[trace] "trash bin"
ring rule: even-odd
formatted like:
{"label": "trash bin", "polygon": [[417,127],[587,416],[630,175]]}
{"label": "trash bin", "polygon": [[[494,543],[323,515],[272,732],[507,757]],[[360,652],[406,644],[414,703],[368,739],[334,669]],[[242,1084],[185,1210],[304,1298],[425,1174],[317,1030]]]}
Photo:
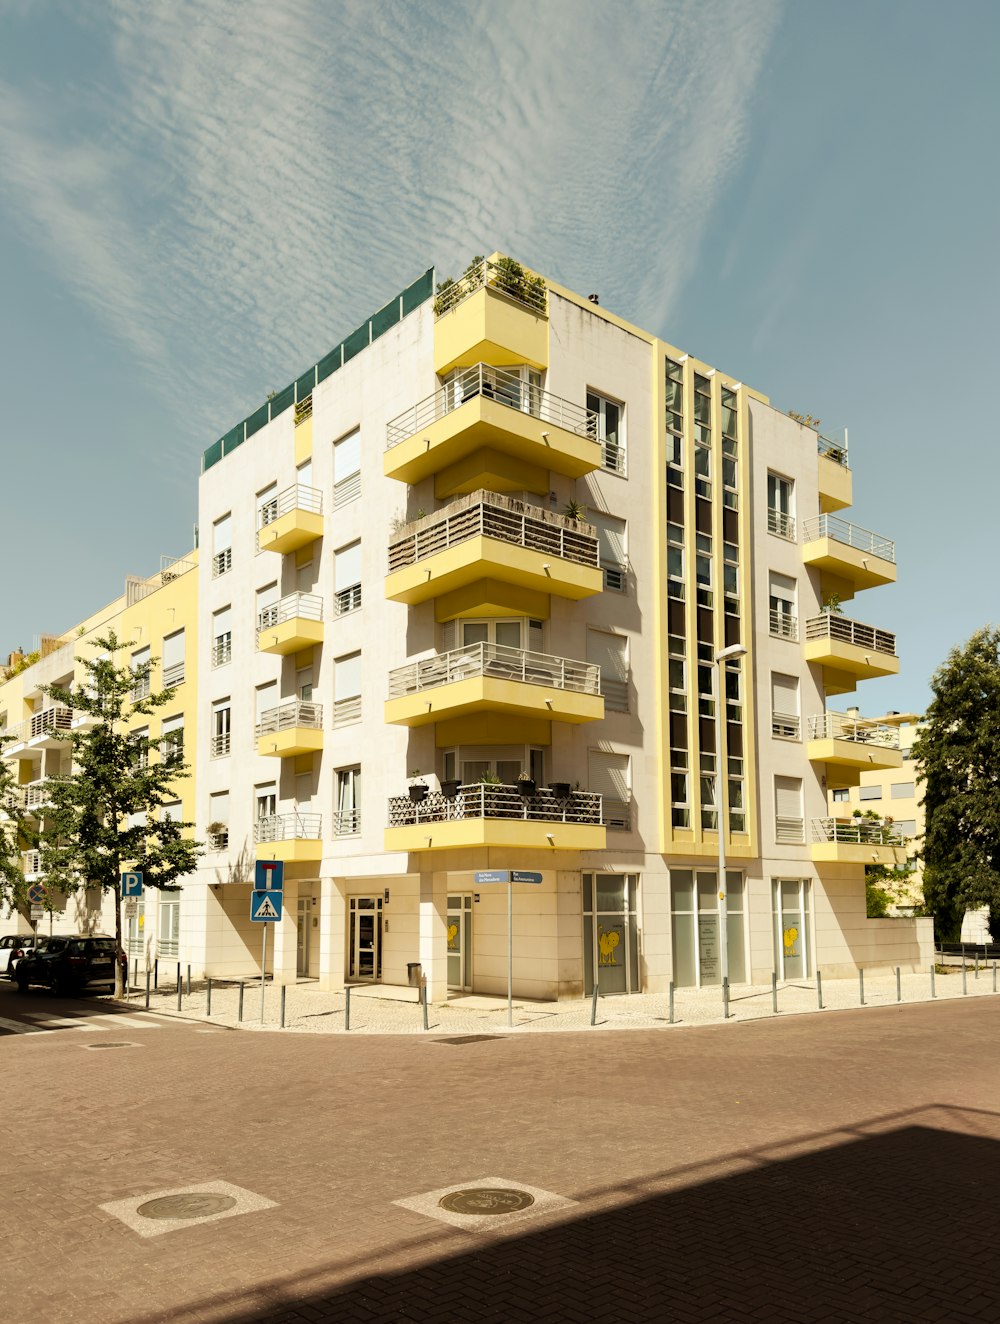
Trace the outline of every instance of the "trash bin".
{"label": "trash bin", "polygon": [[417,962],[407,963],[408,981],[409,986],[420,988],[422,980],[422,968],[421,963]]}

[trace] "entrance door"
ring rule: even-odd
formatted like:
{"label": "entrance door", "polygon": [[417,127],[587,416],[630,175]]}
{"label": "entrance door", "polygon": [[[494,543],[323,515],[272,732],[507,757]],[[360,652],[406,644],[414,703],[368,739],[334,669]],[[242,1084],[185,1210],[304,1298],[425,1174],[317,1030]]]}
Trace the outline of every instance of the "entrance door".
{"label": "entrance door", "polygon": [[311,898],[298,898],[297,907],[297,959],[296,968],[297,976],[309,977],[311,911]]}
{"label": "entrance door", "polygon": [[472,914],[473,898],[471,894],[448,896],[447,930],[448,988],[462,991],[471,991],[472,985],[471,958],[472,946]]}
{"label": "entrance door", "polygon": [[361,981],[378,982],[381,976],[382,897],[351,897],[350,904],[348,966],[348,977]]}
{"label": "entrance door", "polygon": [[595,975],[601,994],[641,992],[639,979],[637,906],[638,875],[583,874],[584,964],[585,987],[588,994],[593,991]]}

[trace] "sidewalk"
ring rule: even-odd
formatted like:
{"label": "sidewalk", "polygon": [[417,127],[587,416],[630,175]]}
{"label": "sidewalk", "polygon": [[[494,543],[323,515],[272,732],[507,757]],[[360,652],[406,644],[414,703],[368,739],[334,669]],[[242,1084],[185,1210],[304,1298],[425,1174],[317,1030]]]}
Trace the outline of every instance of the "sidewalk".
{"label": "sidewalk", "polygon": [[[598,997],[595,1027],[591,1027],[592,999],[558,1003],[513,999],[513,1027],[507,1027],[507,998],[478,995],[455,995],[445,1003],[428,1005],[428,1031],[440,1035],[472,1035],[534,1032],[679,1028],[723,1022],[723,1005],[721,988],[676,989],[672,1025],[667,993]],[[245,1030],[279,1031],[281,987],[266,986],[263,1025],[260,1018],[260,982],[245,982],[242,1021],[238,1016],[239,990],[235,984],[213,982],[210,1017],[206,985],[194,984],[190,995],[183,991],[179,1014],[176,986],[151,993],[150,1011],[162,1015],[176,1015]],[[392,986],[355,985],[351,988],[350,1032],[369,1034],[423,1034],[423,1017],[417,990]],[[310,981],[286,987],[285,1029],[301,1033],[344,1034],[346,993],[321,991]],[[950,966],[934,980],[936,1000],[994,996],[995,969],[981,967],[977,976],[972,965],[966,969],[965,990],[960,966]],[[770,985],[737,985],[730,992],[730,1021],[742,1022],[774,1017]],[[816,980],[779,982],[777,994],[778,1017],[820,1011]],[[855,1009],[861,1005],[859,979],[822,979],[823,1011]],[[864,980],[865,1006],[887,1006],[897,1002],[896,976],[868,976]],[[932,1001],[930,970],[924,973],[903,973],[900,980],[900,1001],[908,1003]],[[144,991],[130,999],[133,1007],[144,1005]]]}

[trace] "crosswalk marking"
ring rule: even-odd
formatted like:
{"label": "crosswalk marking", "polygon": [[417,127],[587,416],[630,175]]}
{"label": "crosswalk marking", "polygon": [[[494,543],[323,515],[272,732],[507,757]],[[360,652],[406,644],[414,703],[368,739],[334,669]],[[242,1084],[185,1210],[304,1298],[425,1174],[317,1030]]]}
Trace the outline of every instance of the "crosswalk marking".
{"label": "crosswalk marking", "polygon": [[88,1022],[100,1022],[102,1026],[107,1023],[118,1027],[126,1027],[149,1029],[162,1028],[159,1022],[144,1019],[137,1015],[131,1015],[123,1013],[117,1014],[88,1014],[86,1018]]}
{"label": "crosswalk marking", "polygon": [[184,1024],[171,1018],[160,1018],[155,1014],[137,1010],[131,1013],[92,1013],[85,1011],[68,1015],[55,1015],[47,1011],[26,1009],[19,1009],[20,1020],[0,1016],[0,1033],[14,1033],[19,1034],[66,1030],[95,1033],[107,1031],[110,1026],[116,1029],[152,1030],[161,1028],[165,1025]]}
{"label": "crosswalk marking", "polygon": [[23,1023],[0,1017],[0,1027],[8,1030],[14,1033],[29,1033],[41,1031],[41,1027]]}
{"label": "crosswalk marking", "polygon": [[34,1021],[42,1022],[37,1028],[69,1028],[81,1031],[97,1032],[102,1028],[88,1023],[81,1018],[52,1016],[43,1012],[24,1011],[24,1016]]}

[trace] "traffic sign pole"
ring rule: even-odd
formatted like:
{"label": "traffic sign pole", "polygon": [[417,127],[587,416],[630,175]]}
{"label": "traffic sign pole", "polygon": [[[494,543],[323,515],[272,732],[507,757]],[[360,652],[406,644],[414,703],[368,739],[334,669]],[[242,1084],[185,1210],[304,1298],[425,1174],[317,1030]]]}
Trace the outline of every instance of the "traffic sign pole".
{"label": "traffic sign pole", "polygon": [[507,915],[508,939],[508,1027],[512,1029],[512,950],[513,946],[512,933],[512,882],[508,873],[507,886]]}
{"label": "traffic sign pole", "polygon": [[265,975],[266,967],[267,937],[269,926],[267,923],[261,925],[263,932],[262,957],[261,970],[261,1024],[264,1025],[265,1013]]}

